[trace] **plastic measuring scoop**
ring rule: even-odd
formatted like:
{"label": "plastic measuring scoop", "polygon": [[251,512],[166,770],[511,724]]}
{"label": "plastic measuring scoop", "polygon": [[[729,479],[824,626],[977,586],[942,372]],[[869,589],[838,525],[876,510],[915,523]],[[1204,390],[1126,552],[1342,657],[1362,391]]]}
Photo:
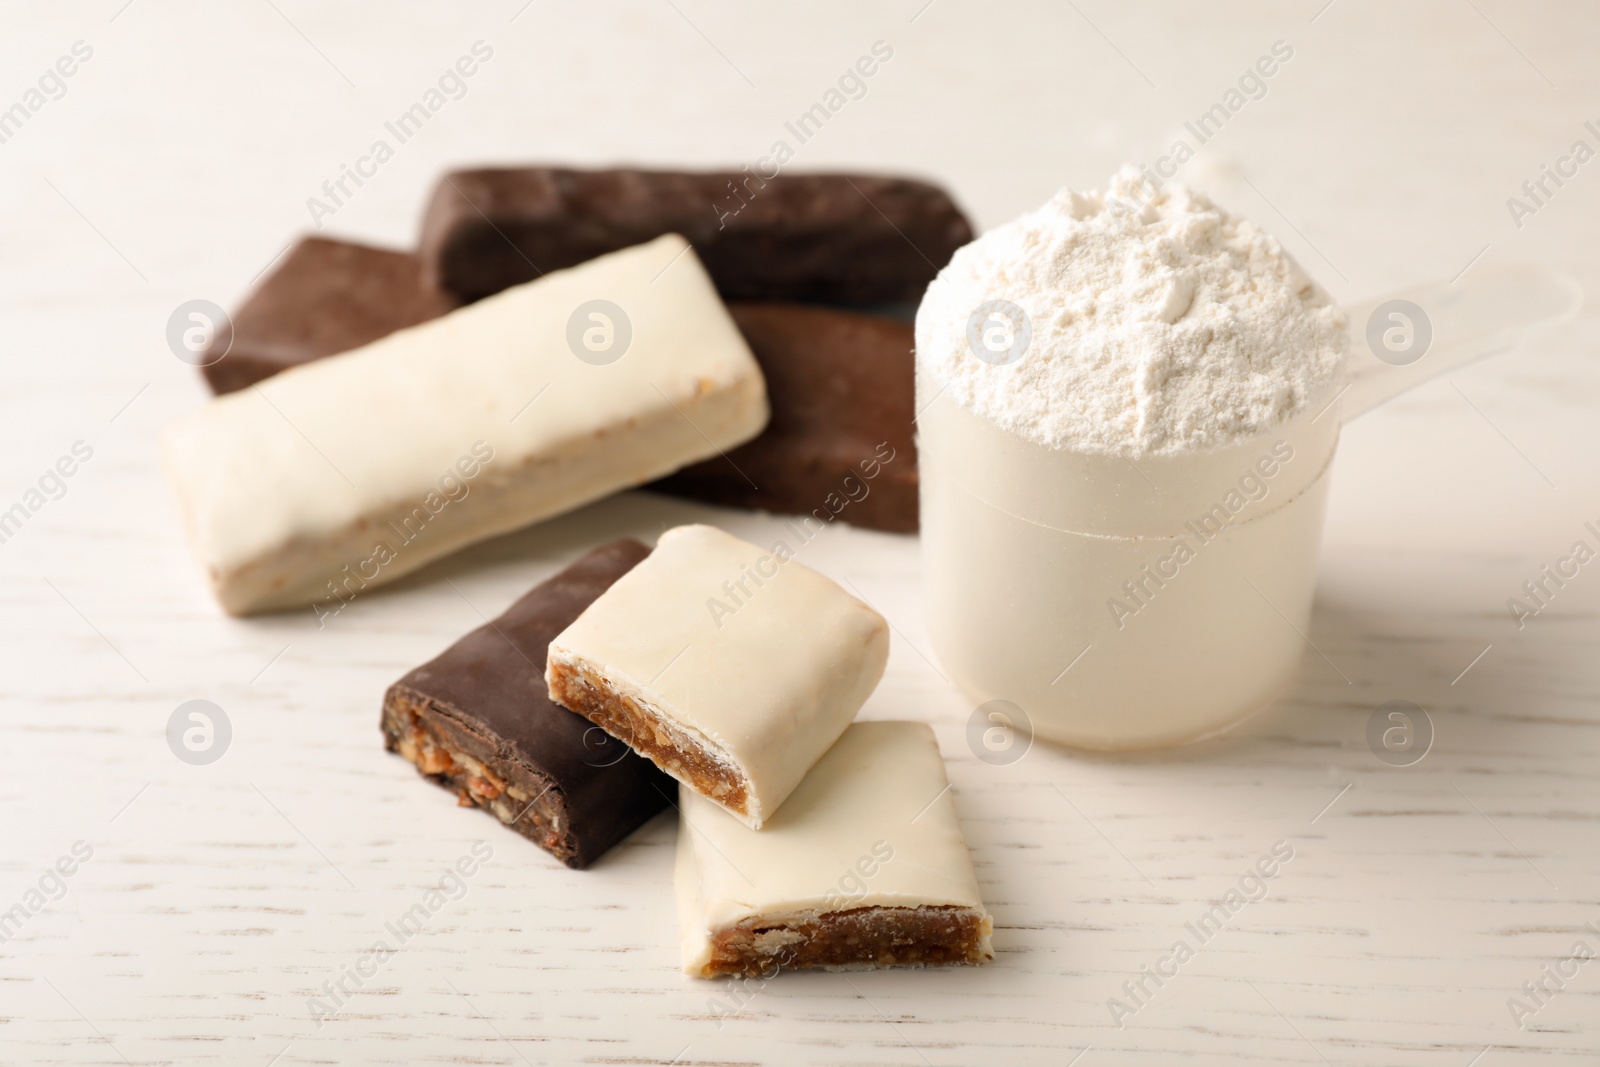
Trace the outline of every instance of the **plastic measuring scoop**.
{"label": "plastic measuring scoop", "polygon": [[930,633],[942,664],[984,715],[1070,745],[1100,749],[1154,748],[1196,740],[1229,728],[1266,704],[1291,680],[1306,646],[1324,506],[1341,423],[1442,372],[1512,347],[1538,329],[1571,317],[1581,304],[1581,289],[1568,276],[1540,267],[1483,267],[1453,282],[1435,283],[1349,309],[1350,352],[1341,382],[1301,415],[1259,437],[1208,452],[1130,459],[1047,447],[1009,433],[953,402],[919,358],[917,373],[924,580]]}
{"label": "plastic measuring scoop", "polygon": [[[1440,374],[1512,348],[1535,330],[1574,318],[1582,304],[1582,288],[1572,277],[1548,268],[1529,265],[1478,268],[1455,282],[1438,282],[1346,309],[1352,339],[1339,406],[1345,422]],[[1421,310],[1424,319],[1418,320],[1405,305]],[[1423,329],[1430,335],[1428,344],[1420,344]]]}

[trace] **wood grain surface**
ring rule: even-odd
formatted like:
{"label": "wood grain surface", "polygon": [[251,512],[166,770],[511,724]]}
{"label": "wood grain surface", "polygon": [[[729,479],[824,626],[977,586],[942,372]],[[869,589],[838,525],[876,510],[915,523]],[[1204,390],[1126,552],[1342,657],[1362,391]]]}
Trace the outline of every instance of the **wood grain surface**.
{"label": "wood grain surface", "polygon": [[[425,782],[381,745],[377,722],[384,687],[600,540],[701,520],[769,541],[780,521],[634,492],[473,549],[355,602],[320,628],[309,611],[244,621],[221,615],[193,566],[157,463],[156,430],[206,394],[165,340],[173,309],[197,297],[230,306],[313,219],[308,205],[479,40],[493,56],[321,224],[325,233],[404,246],[439,170],[483,161],[751,165],[787,138],[795,169],[897,170],[943,181],[986,228],[1070,185],[1098,187],[1121,161],[1154,162],[1280,40],[1294,52],[1183,168],[1184,177],[1269,227],[1343,302],[1495,263],[1546,262],[1599,289],[1600,161],[1531,199],[1521,189],[1583,140],[1600,149],[1595,10],[1584,3],[1416,2],[980,4],[961,0],[753,7],[704,1],[319,5],[300,0],[100,0],[76,5],[9,5],[0,39],[0,107],[28,111],[0,145],[0,508],[40,503],[0,546],[0,1062],[23,1064],[1051,1064],[1270,1063],[1455,1067],[1600,1062],[1600,963],[1569,961],[1579,941],[1600,954],[1600,562],[1585,565],[1520,629],[1505,604],[1600,521],[1600,318],[1590,312],[1538,342],[1430,384],[1349,426],[1341,442],[1307,653],[1290,692],[1232,736],[1161,755],[1107,759],[1036,745],[1007,766],[979,761],[966,742],[971,706],[940,674],[921,614],[917,539],[832,526],[804,551],[808,564],[857,586],[895,625],[889,672],[863,714],[933,723],[996,932],[993,966],[944,972],[789,974],[739,987],[681,976],[670,887],[674,825],[660,817],[588,872],[573,872]],[[1436,736],[1419,764],[1389,767],[1365,740],[1373,710],[1394,699],[1425,708]],[[192,766],[168,748],[168,718],[187,700],[215,702],[232,728],[223,758]],[[894,54],[802,145],[786,129],[879,40]],[[1275,849],[1291,855],[1218,929],[1190,930]],[[369,952],[420,902],[426,915],[380,965]],[[427,895],[480,840],[493,854],[437,898]],[[92,51],[70,77],[45,78],[79,41]],[[80,442],[93,453],[59,481],[46,474]]]}

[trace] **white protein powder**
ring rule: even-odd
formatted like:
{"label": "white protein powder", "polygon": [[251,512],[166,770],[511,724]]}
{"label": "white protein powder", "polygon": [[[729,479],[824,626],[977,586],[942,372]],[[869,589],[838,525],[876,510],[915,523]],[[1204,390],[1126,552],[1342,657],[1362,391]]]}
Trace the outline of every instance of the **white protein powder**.
{"label": "white protein powder", "polygon": [[[1061,191],[1045,205],[987,233],[960,250],[930,286],[916,316],[916,346],[922,365],[957,403],[1014,434],[1051,447],[1132,457],[1218,448],[1274,428],[1318,399],[1340,370],[1346,343],[1342,314],[1271,235],[1180,184],[1156,186],[1129,166],[1112,178],[1108,193]],[[977,356],[968,337],[975,310],[991,301],[1008,301],[1026,313],[1032,335],[1019,360],[1006,364]],[[1007,327],[988,347],[1004,349],[1012,334]],[[988,329],[1001,330],[1005,319],[993,318]]]}

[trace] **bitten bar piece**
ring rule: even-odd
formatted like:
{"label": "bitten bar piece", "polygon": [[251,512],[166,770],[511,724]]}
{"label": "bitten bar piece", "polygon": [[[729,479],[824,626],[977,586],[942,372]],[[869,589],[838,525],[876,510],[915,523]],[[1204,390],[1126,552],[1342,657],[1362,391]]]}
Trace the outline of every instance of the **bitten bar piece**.
{"label": "bitten bar piece", "polygon": [[857,969],[906,965],[975,964],[991,960],[991,921],[983,905],[933,732],[923,722],[873,721],[852,724],[763,829],[754,832],[688,789],[681,790],[675,878],[684,968],[691,976],[768,975],[778,969]]}
{"label": "bitten bar piece", "polygon": [[355,349],[397,331],[441,316],[458,306],[456,298],[424,281],[421,260],[409,253],[318,237],[306,237],[297,242],[275,269],[265,277],[231,315],[231,331],[221,331],[213,340],[202,371],[214,394],[238,391],[292,366]]}
{"label": "bitten bar piece", "polygon": [[760,368],[684,239],[671,235],[540,279],[347,353],[298,366],[182,417],[166,428],[162,452],[198,557],[225,609],[236,614],[351,598],[473,542],[532,523],[655,478],[755,437],[769,417]]}
{"label": "bitten bar piece", "polygon": [[793,561],[793,551],[780,542],[770,552],[713,528],[695,525],[666,530],[650,557],[614,585],[551,642],[546,675],[552,699],[592,720],[697,792],[706,795],[754,828],[768,820],[855,716],[882,676],[888,653],[888,628],[882,617],[827,578]]}
{"label": "bitten bar piece", "polygon": [[918,527],[918,472],[913,430],[914,394],[911,326],[896,320],[812,306],[774,302],[748,302],[729,305],[732,315],[762,368],[773,413],[768,427],[758,438],[727,453],[685,468],[646,488],[721,505],[809,516],[801,521],[808,529],[837,520],[860,526],[893,532],[915,532]]}
{"label": "bitten bar piece", "polygon": [[646,760],[581,717],[548,701],[542,673],[548,642],[600,594],[650,552],[636,540],[622,540],[595,549],[518,600],[500,617],[466,635],[435,659],[407,674],[387,690],[381,722],[386,748],[400,753],[423,773],[457,795],[459,804],[482,807],[570,867],[583,869],[667,805],[676,785]]}
{"label": "bitten bar piece", "polygon": [[424,218],[419,249],[436,283],[471,301],[547,272],[670,232],[684,234],[702,258],[719,290],[728,299],[810,300],[854,304],[915,301],[957,248],[973,239],[971,226],[943,189],[928,183],[896,177],[837,174],[786,174],[765,178],[745,172],[690,173],[631,169],[596,170],[528,167],[461,170],[448,174],[438,183]]}

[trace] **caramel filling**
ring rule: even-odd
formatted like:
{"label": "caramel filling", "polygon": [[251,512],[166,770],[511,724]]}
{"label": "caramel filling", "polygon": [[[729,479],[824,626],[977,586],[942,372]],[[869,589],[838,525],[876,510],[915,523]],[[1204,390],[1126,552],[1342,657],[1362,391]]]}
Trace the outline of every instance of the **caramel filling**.
{"label": "caramel filling", "polygon": [[978,964],[993,959],[988,943],[991,926],[983,912],[956,906],[888,907],[873,906],[831,912],[805,913],[780,919],[756,917],[713,933],[711,961],[701,971],[702,978],[727,975],[770,976],[775,970],[823,968],[831,969]]}
{"label": "caramel filling", "polygon": [[550,694],[559,704],[579,713],[699,793],[749,817],[749,781],[721,755],[689,735],[687,731],[574,665],[550,662]]}
{"label": "caramel filling", "polygon": [[531,796],[464,751],[450,747],[430,722],[433,711],[430,703],[400,689],[387,699],[383,713],[383,731],[387,748],[400,754],[425,775],[456,794],[458,806],[476,806],[491,812],[502,822],[566,863],[570,863],[576,854],[576,844],[565,822],[564,802],[553,787]]}

